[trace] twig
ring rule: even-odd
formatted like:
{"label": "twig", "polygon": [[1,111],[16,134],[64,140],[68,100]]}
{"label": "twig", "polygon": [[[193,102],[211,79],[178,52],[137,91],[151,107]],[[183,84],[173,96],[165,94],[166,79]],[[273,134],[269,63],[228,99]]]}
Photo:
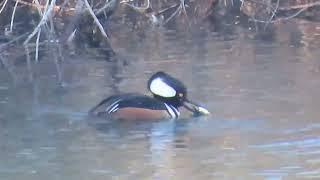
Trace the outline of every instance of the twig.
{"label": "twig", "polygon": [[[105,13],[109,15],[109,16],[114,12],[118,5],[120,1],[121,0],[109,0],[107,4],[106,2],[105,5],[101,8],[97,10],[94,11],[96,15],[99,15],[104,12]],[[149,0],[148,1],[149,3]]]}
{"label": "twig", "polygon": [[[40,4],[39,0],[34,0],[35,5],[32,4],[33,7],[37,7],[35,8],[37,9],[40,16],[41,17],[43,17],[44,11],[45,13],[48,9],[49,3],[51,1],[47,0],[46,1],[46,2],[44,6]],[[44,24],[47,30],[48,29],[49,29],[47,24],[47,20]],[[54,4],[53,8],[57,7],[55,5]]]}
{"label": "twig", "polygon": [[181,6],[179,5],[174,13],[169,16],[169,19],[168,17],[166,21],[165,19],[164,25],[168,23],[174,16],[176,16],[177,13],[180,12],[181,8]]}
{"label": "twig", "polygon": [[292,15],[287,17],[281,19],[288,20],[297,16],[301,13],[309,8],[310,7],[306,7],[299,10],[299,11]]}
{"label": "twig", "polygon": [[[42,7],[39,1],[38,0],[34,0],[35,6],[37,9],[40,16],[44,15],[43,14],[43,12],[41,8]],[[49,1],[46,1],[46,3],[44,9],[47,9]],[[31,5],[33,5],[32,3]]]}
{"label": "twig", "polygon": [[270,6],[270,4],[267,4],[263,2],[252,0],[240,0],[241,4],[241,7],[244,6],[245,1],[246,1],[257,4],[265,6],[268,8],[271,8],[272,11],[276,10],[272,7],[274,6]]}
{"label": "twig", "polygon": [[75,7],[75,12],[73,16],[71,18],[70,16],[69,22],[66,26],[65,30],[62,34],[59,39],[60,42],[63,43],[67,42],[68,43],[72,41],[68,41],[73,39],[73,35],[75,35],[76,30],[77,32],[77,27],[81,19],[81,16],[84,5],[84,2],[82,1],[77,1]]}
{"label": "twig", "polygon": [[186,18],[189,25],[190,26],[189,20],[186,9],[185,4],[185,0],[180,0],[180,6],[181,4],[182,11],[184,14]]}
{"label": "twig", "polygon": [[185,0],[180,0],[180,3],[178,7],[174,13],[172,14],[171,15],[167,20],[165,20],[164,24],[166,24],[175,16],[179,13],[180,15],[181,11],[185,16],[187,20],[189,27],[190,25],[189,19],[188,17],[185,6]]}
{"label": "twig", "polygon": [[264,29],[265,31],[267,26],[269,24],[275,16],[280,3],[280,0],[277,0],[277,3],[275,8],[274,9],[273,11],[272,9],[272,14],[267,23],[265,24]]}
{"label": "twig", "polygon": [[[26,5],[28,6],[37,8],[38,12],[43,12],[40,10],[45,9],[46,9],[47,4],[51,1],[47,0],[46,0],[46,4],[45,6],[41,5],[39,1],[38,0],[34,0],[34,2],[33,3],[27,2],[23,0],[12,0],[15,1],[19,1],[20,4]],[[54,8],[54,12],[58,12],[62,10],[64,7],[64,3],[65,5],[68,1],[69,0],[65,1],[64,1],[63,5],[59,6],[56,5],[52,8]],[[71,7],[66,10],[67,13],[72,14],[75,10],[76,9]],[[41,14],[42,16],[42,13]]]}
{"label": "twig", "polygon": [[105,38],[109,41],[109,38],[100,22],[99,21],[93,11],[90,5],[87,0],[83,0],[90,14],[94,20],[100,31]]}
{"label": "twig", "polygon": [[69,0],[64,0],[62,4],[59,6],[60,8],[58,13],[61,13],[63,10],[64,12],[64,10],[69,2]]}
{"label": "twig", "polygon": [[[268,23],[274,23],[283,20],[288,20],[293,18],[297,16],[304,11],[311,7],[318,6],[320,5],[320,1],[317,1],[317,2],[300,5],[293,6],[287,7],[279,7],[280,2],[279,1],[281,0],[277,0],[277,3],[275,8],[271,6],[264,4],[272,9],[272,15],[268,21],[260,20],[252,18],[251,21],[263,23],[266,23],[265,29]],[[279,18],[273,21],[272,20],[275,16],[277,11],[280,10],[292,10],[295,9],[300,9],[300,10],[293,14],[287,17],[281,18]],[[261,3],[253,1],[254,0],[246,0],[248,1],[261,4]]]}
{"label": "twig", "polygon": [[0,10],[0,14],[1,14],[5,7],[8,1],[9,0],[5,0]]}
{"label": "twig", "polygon": [[11,34],[13,31],[13,24],[15,16],[16,9],[18,4],[20,0],[17,0],[14,7],[11,18],[10,29]]}
{"label": "twig", "polygon": [[39,30],[43,24],[44,25],[47,21],[49,17],[50,17],[53,10],[53,8],[55,4],[56,0],[52,0],[50,5],[47,9],[43,15],[42,19],[41,20],[37,26],[34,30],[28,37],[24,42],[23,44],[26,45],[35,35]]}
{"label": "twig", "polygon": [[286,7],[280,7],[279,10],[291,10],[295,9],[308,8],[315,6],[319,6],[320,5],[320,1],[316,1],[318,2],[309,3],[301,5],[298,5]]}
{"label": "twig", "polygon": [[[306,7],[299,10],[299,11],[290,16],[282,18],[277,19],[277,20],[271,21],[268,23],[273,23],[278,22],[282,20],[288,20],[293,18],[297,16],[301,13],[309,8],[310,7]],[[266,23],[269,21],[267,21],[252,19],[252,21],[257,22]]]}
{"label": "twig", "polygon": [[171,9],[176,8],[180,5],[179,4],[175,4],[173,5],[172,5],[168,7],[157,12],[156,15],[158,15],[162,14]]}
{"label": "twig", "polygon": [[144,7],[137,7],[126,2],[120,2],[128,6],[134,10],[140,13],[145,14],[147,9],[151,8],[150,7],[150,0],[147,0],[147,5]]}

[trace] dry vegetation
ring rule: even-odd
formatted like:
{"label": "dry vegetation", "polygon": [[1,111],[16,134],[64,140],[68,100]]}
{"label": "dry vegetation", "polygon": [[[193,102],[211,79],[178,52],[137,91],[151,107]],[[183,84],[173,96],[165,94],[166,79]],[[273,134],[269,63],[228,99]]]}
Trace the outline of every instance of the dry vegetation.
{"label": "dry vegetation", "polygon": [[141,29],[152,26],[165,26],[169,23],[174,22],[178,22],[184,26],[189,27],[204,21],[224,21],[225,16],[245,16],[248,22],[261,23],[265,26],[278,21],[287,20],[298,16],[312,20],[320,20],[320,1],[302,0],[288,1],[272,0],[169,0],[2,0],[0,3],[0,52],[13,46],[25,45],[34,49],[37,60],[39,47],[43,44],[48,43],[70,44],[80,38],[81,42],[92,46],[92,44],[106,47],[112,50],[109,39],[107,24],[112,14],[119,19],[123,19],[119,23],[130,23],[132,27]]}

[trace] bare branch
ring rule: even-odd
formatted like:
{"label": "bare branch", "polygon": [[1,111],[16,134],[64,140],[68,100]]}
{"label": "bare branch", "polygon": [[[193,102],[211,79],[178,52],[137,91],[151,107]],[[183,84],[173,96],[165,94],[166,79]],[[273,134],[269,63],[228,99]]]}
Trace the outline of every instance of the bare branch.
{"label": "bare branch", "polygon": [[42,18],[37,26],[24,42],[23,44],[26,45],[35,35],[40,29],[42,26],[43,25],[48,21],[49,17],[53,16],[52,15],[53,10],[55,5],[56,0],[52,0],[51,3],[44,13]]}
{"label": "bare branch", "polygon": [[94,20],[100,31],[104,37],[108,40],[109,40],[109,38],[100,22],[99,21],[94,13],[94,12],[91,7],[87,0],[83,0],[90,14]]}
{"label": "bare branch", "polygon": [[17,0],[14,7],[11,18],[10,27],[10,33],[14,32],[13,31],[13,24],[15,16],[16,9],[19,2],[19,0]]}
{"label": "bare branch", "polygon": [[5,7],[8,1],[9,0],[5,0],[0,10],[0,14],[1,14]]}

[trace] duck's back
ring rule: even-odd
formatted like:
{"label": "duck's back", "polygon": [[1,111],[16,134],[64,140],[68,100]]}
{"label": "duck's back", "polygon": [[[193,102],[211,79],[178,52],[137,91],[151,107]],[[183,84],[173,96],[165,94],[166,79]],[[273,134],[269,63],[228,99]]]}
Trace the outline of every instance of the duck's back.
{"label": "duck's back", "polygon": [[152,97],[147,96],[140,94],[131,93],[129,94],[125,94],[112,96],[102,101],[96,106],[90,110],[90,114],[101,117],[107,117],[119,119],[130,120],[150,120],[165,119],[176,118],[179,114],[177,109],[158,100]]}

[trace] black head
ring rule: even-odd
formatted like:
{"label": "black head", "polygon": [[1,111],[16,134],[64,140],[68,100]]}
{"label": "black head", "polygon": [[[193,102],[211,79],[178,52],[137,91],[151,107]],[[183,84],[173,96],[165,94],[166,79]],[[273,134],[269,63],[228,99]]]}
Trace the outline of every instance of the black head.
{"label": "black head", "polygon": [[151,77],[148,82],[148,87],[151,92],[154,96],[156,98],[160,100],[176,107],[178,107],[182,106],[184,101],[185,101],[187,95],[187,91],[186,88],[183,83],[169,75],[163,72],[158,72],[151,76]]}
{"label": "black head", "polygon": [[149,80],[148,83],[148,88],[154,96],[155,98],[168,104],[172,105],[177,108],[183,106],[187,109],[195,113],[196,114],[209,114],[209,111],[208,111],[204,108],[194,103],[193,103],[187,99],[187,90],[183,83],[175,78],[163,72],[158,72],[154,74],[153,74]]}

